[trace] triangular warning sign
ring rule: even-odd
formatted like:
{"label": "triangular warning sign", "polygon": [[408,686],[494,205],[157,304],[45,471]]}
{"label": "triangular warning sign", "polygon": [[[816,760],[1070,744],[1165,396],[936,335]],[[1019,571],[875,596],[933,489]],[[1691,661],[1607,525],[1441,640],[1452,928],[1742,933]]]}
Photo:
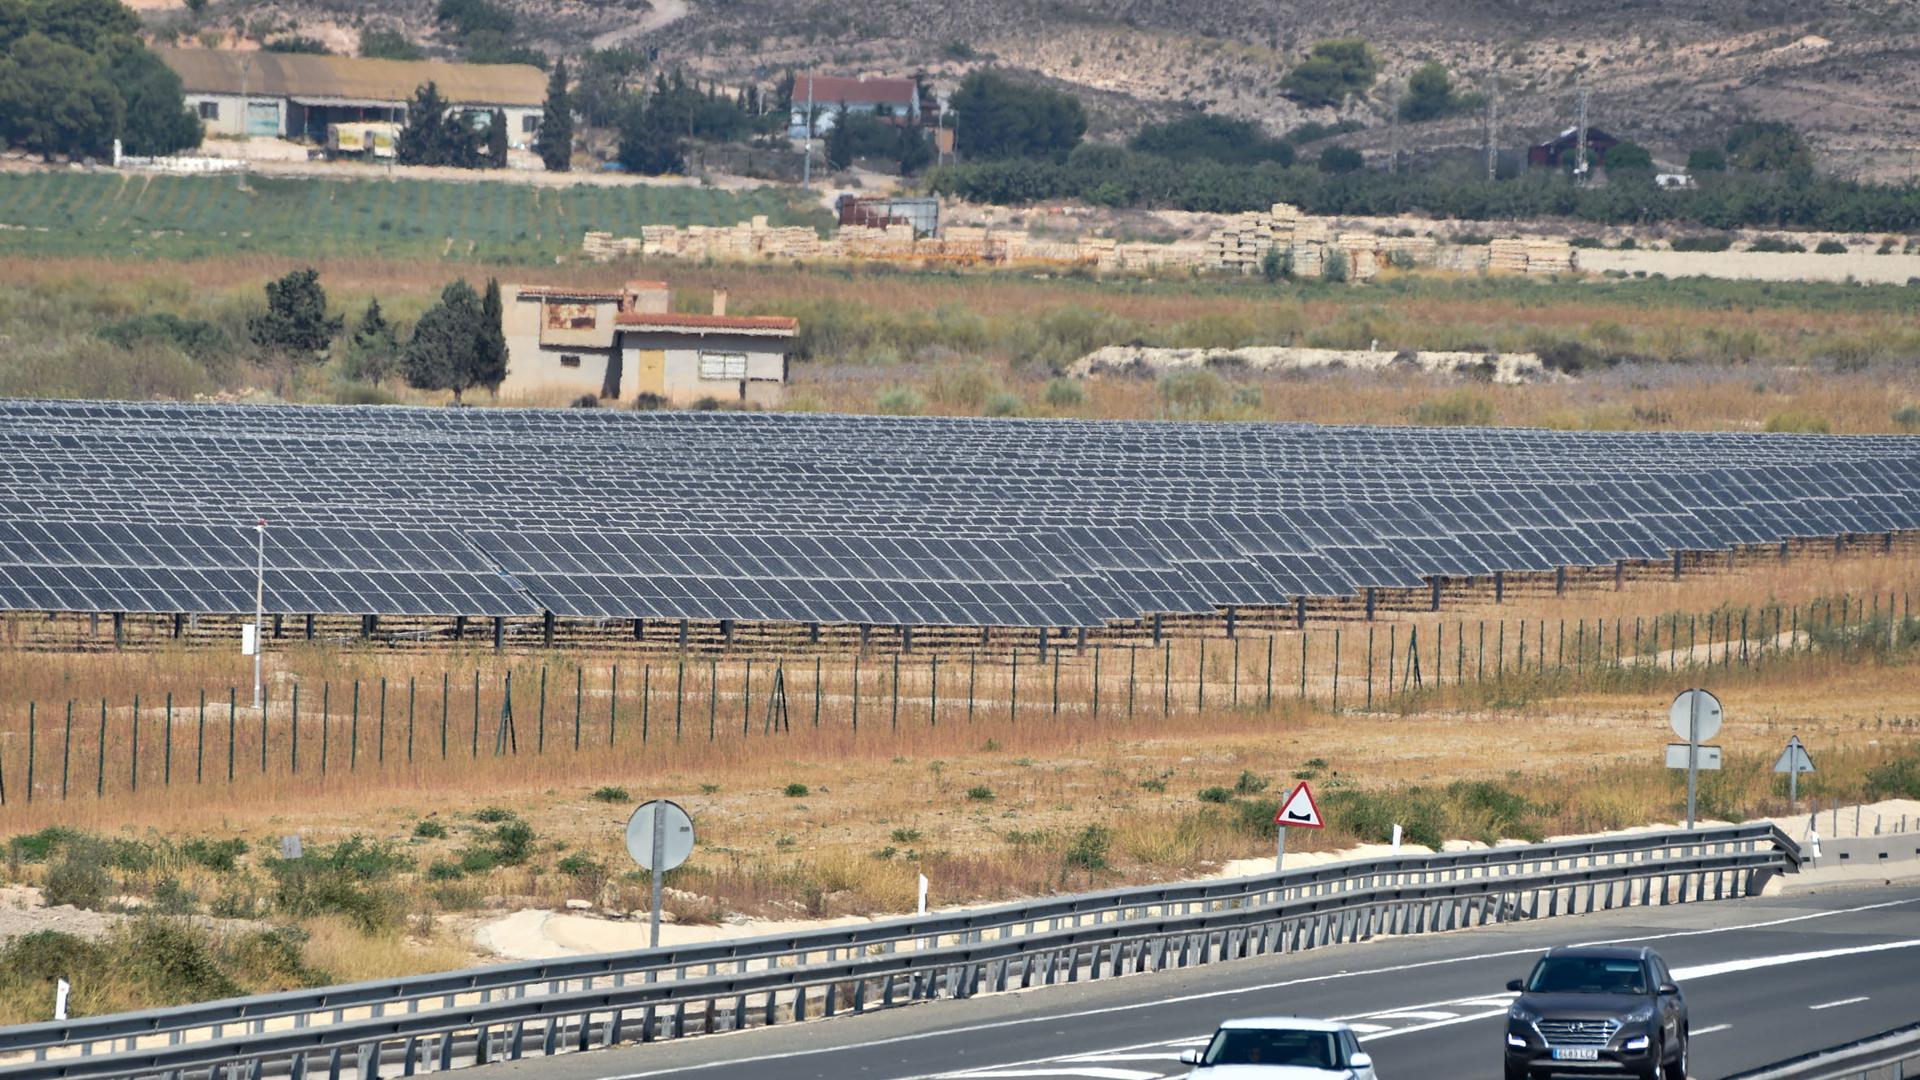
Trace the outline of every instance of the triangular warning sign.
{"label": "triangular warning sign", "polygon": [[1283,803],[1275,818],[1276,825],[1286,827],[1323,828],[1324,823],[1307,783],[1301,782]]}

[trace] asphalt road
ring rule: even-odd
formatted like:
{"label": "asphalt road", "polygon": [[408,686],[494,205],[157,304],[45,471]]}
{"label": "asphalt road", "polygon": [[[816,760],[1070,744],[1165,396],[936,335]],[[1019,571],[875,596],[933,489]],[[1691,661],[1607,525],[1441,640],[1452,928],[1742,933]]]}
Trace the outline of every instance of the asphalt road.
{"label": "asphalt road", "polygon": [[1186,1074],[1175,1060],[1180,1049],[1202,1043],[1220,1018],[1287,1013],[1353,1022],[1384,1079],[1499,1076],[1506,981],[1523,975],[1538,952],[1553,944],[1648,943],[1666,958],[1687,996],[1694,1038],[1692,1072],[1711,1079],[1920,1020],[1920,887],[1903,886],[1625,911],[1346,946],[1113,980],[909,1007],[877,1014],[487,1067],[465,1074],[477,1078],[740,1080],[1026,1080],[1149,1080]]}

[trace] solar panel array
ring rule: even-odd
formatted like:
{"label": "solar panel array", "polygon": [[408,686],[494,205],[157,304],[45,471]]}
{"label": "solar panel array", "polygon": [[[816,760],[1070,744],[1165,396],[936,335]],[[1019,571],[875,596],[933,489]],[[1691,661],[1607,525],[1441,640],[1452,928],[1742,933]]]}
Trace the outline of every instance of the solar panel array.
{"label": "solar panel array", "polygon": [[321,407],[0,401],[0,610],[235,613],[252,610],[255,519],[267,519],[267,609],[282,613],[680,619],[946,626],[1070,627],[1419,586],[1432,579],[1670,557],[1671,552],[1920,527],[1920,438],[1333,427],[1306,425],[868,417],[781,414]]}

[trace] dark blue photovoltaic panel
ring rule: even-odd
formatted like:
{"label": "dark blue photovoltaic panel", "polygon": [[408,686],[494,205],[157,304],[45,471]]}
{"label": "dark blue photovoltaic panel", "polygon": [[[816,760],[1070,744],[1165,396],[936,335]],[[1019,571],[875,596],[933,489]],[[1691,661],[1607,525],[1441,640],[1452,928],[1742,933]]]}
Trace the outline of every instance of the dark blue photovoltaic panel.
{"label": "dark blue photovoltaic panel", "polygon": [[268,608],[289,613],[492,615],[1043,627],[1080,626],[1423,585],[1432,579],[1668,558],[1675,552],[1920,527],[1920,441],[1909,437],[1330,427],[1308,425],[911,418],[784,414],[266,406],[0,400],[0,609],[232,612],[252,609],[254,519],[268,519]]}

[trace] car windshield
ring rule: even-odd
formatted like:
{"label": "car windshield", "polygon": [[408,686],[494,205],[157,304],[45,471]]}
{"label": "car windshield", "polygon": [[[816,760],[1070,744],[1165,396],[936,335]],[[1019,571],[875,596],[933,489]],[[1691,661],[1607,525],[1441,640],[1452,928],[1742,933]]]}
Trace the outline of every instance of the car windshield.
{"label": "car windshield", "polygon": [[1538,963],[1526,985],[1529,992],[1547,993],[1646,994],[1647,986],[1643,964],[1638,959],[1565,956],[1547,956]]}
{"label": "car windshield", "polygon": [[1205,1065],[1263,1065],[1335,1069],[1346,1067],[1337,1036],[1331,1032],[1272,1029],[1235,1028],[1217,1031],[1202,1060]]}

